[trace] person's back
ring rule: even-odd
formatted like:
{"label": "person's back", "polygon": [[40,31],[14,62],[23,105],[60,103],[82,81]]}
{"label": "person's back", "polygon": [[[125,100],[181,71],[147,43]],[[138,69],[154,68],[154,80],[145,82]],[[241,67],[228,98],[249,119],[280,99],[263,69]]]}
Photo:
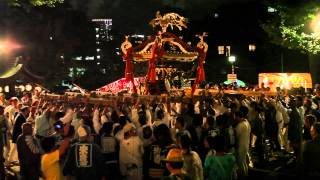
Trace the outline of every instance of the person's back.
{"label": "person's back", "polygon": [[62,180],[63,178],[62,173],[60,168],[60,164],[59,162],[61,157],[66,151],[69,147],[70,141],[70,137],[74,135],[75,134],[69,134],[70,125],[65,125],[64,128],[64,134],[65,138],[63,140],[60,144],[59,148],[56,148],[56,141],[54,137],[46,137],[41,140],[41,146],[45,154],[42,155],[41,160],[41,167],[42,175],[45,180]]}
{"label": "person's back", "polygon": [[226,147],[226,137],[220,134],[212,138],[208,138],[206,139],[211,141],[207,143],[209,143],[209,147],[211,150],[216,152],[208,154],[205,160],[204,167],[204,178],[210,180],[228,180],[233,179],[235,171],[236,163],[236,159],[234,155],[230,153],[226,153],[225,151]]}
{"label": "person's back", "polygon": [[62,179],[62,175],[60,169],[59,161],[59,157],[60,155],[58,150],[55,150],[55,151],[48,153],[44,154],[41,159],[41,168],[43,175],[46,180],[60,180]]}
{"label": "person's back", "polygon": [[35,132],[37,136],[43,137],[47,136],[50,129],[50,126],[49,121],[47,117],[46,112],[44,112],[44,113],[40,115],[35,118]]}
{"label": "person's back", "polygon": [[290,118],[288,126],[288,138],[291,142],[298,143],[301,141],[302,137],[302,124],[300,118],[300,116],[296,108],[292,108],[292,110],[290,114],[289,115]]}
{"label": "person's back", "polygon": [[320,161],[318,157],[319,157],[320,153],[320,135],[319,137],[320,129],[320,123],[316,122],[311,128],[311,133],[312,139],[311,141],[307,141],[304,145],[303,151],[302,155],[303,155],[303,162],[304,172],[307,174],[305,175],[311,176],[315,175],[318,177],[320,177]]}
{"label": "person's back", "polygon": [[317,139],[306,142],[304,149],[304,163],[306,167],[306,171],[311,172],[318,172],[320,175],[320,159],[318,158],[320,154],[320,138],[317,138]]}
{"label": "person's back", "polygon": [[[26,122],[26,118],[23,113],[18,113],[18,114],[15,119],[14,128],[13,126],[12,141],[14,143],[16,143],[17,139],[20,134],[22,134],[22,124]],[[28,108],[27,106],[26,108]]]}
{"label": "person's back", "polygon": [[40,149],[36,141],[32,136],[33,135],[25,135],[23,134],[18,137],[17,141],[17,145],[18,157],[20,165],[20,174],[27,179],[38,179],[40,176],[40,161],[41,157],[40,153]]}
{"label": "person's back", "polygon": [[86,179],[96,180],[101,179],[103,170],[103,161],[101,151],[98,145],[91,143],[90,138],[91,140],[91,132],[88,126],[80,126],[77,131],[79,136],[79,142],[73,145],[69,151],[63,170],[64,175],[69,176],[67,177],[74,176],[78,180],[88,180]]}
{"label": "person's back", "polygon": [[145,160],[144,164],[146,168],[147,175],[146,175],[148,179],[159,179],[164,176],[170,174],[166,170],[161,160],[165,158],[171,148],[173,148],[173,141],[171,138],[171,136],[169,128],[164,124],[157,126],[157,128],[152,132],[154,133],[155,141],[150,145],[146,148],[145,155]]}
{"label": "person's back", "polygon": [[99,168],[102,168],[102,155],[100,149],[97,145],[90,143],[82,142],[80,142],[73,145],[70,150],[67,159],[64,169],[64,174],[69,175],[71,171],[73,171],[71,174],[78,180],[87,180],[85,179],[97,180],[101,179],[102,174]]}
{"label": "person's back", "polygon": [[203,180],[203,172],[202,163],[200,158],[198,154],[194,151],[190,151],[189,153],[183,153],[183,156],[184,164],[183,168],[187,173],[189,175],[195,180]]}
{"label": "person's back", "polygon": [[119,163],[121,172],[124,177],[125,175],[127,179],[138,179],[142,178],[143,172],[143,152],[144,154],[143,144],[141,140],[136,134],[135,128],[131,123],[127,123],[124,127],[123,129],[124,135],[124,139],[120,142]]}
{"label": "person's back", "polygon": [[210,155],[212,156],[207,156],[204,167],[205,171],[205,179],[212,180],[227,180],[232,179],[236,160],[234,155],[230,153],[220,156],[216,156]]}
{"label": "person's back", "polygon": [[239,176],[244,177],[248,175],[248,167],[247,158],[249,151],[250,136],[251,128],[249,122],[245,119],[243,117],[241,112],[236,112],[235,119],[235,120],[237,123],[234,129],[235,129],[235,133],[236,143],[235,149],[237,162],[239,169]]}
{"label": "person's back", "polygon": [[115,137],[110,134],[106,134],[101,137],[101,147],[103,160],[105,169],[104,174],[107,177],[114,177],[119,175],[119,165],[118,161],[119,153],[119,149],[117,141]]}

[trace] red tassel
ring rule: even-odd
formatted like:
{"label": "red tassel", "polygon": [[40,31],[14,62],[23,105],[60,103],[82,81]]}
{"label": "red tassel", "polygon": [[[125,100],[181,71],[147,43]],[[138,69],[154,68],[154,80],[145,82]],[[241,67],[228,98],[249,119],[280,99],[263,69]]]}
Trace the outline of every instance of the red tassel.
{"label": "red tassel", "polygon": [[152,47],[151,57],[149,61],[149,66],[148,70],[147,77],[148,82],[154,83],[156,80],[155,64],[155,57],[157,45],[157,42],[155,41]]}
{"label": "red tassel", "polygon": [[130,57],[131,56],[132,48],[129,48],[125,56],[123,57],[126,61],[125,75],[125,79],[128,81],[131,81],[133,89],[133,93],[136,94],[137,92],[137,90],[134,83],[134,79],[133,68]]}

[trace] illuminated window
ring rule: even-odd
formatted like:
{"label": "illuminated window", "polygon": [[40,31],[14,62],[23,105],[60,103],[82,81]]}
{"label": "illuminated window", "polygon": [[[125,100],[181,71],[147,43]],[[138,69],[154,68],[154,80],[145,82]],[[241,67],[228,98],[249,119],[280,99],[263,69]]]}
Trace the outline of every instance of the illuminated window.
{"label": "illuminated window", "polygon": [[256,50],[256,46],[253,44],[249,44],[249,51],[253,51],[252,52]]}
{"label": "illuminated window", "polygon": [[226,56],[230,56],[231,46],[225,46]]}
{"label": "illuminated window", "polygon": [[218,54],[224,54],[225,53],[224,50],[224,46],[218,46]]}

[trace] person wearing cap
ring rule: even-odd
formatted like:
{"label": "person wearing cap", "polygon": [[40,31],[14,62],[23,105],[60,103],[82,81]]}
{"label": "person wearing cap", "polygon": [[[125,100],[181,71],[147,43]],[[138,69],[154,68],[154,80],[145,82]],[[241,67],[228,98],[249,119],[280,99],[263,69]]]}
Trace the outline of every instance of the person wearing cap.
{"label": "person wearing cap", "polygon": [[160,179],[163,180],[189,180],[193,179],[185,172],[184,173],[183,167],[184,163],[182,150],[181,149],[173,148],[168,152],[167,157],[163,160],[166,164],[166,168],[168,169],[171,174]]}
{"label": "person wearing cap", "polygon": [[124,138],[121,140],[120,145],[119,162],[121,174],[127,178],[128,179],[140,180],[143,176],[143,155],[144,151],[143,144],[142,140],[137,136],[136,129],[132,123],[126,123],[126,124],[123,128]]}
{"label": "person wearing cap", "polygon": [[96,180],[104,179],[103,175],[104,171],[103,167],[105,167],[103,164],[103,157],[100,149],[98,145],[92,143],[90,128],[84,125],[77,128],[77,132],[79,139],[79,141],[73,145],[71,147],[67,156],[65,164],[63,168],[63,173],[69,180],[73,177],[78,180],[89,180],[87,179]]}
{"label": "person wearing cap", "polygon": [[312,140],[306,142],[303,146],[302,160],[303,168],[304,175],[315,178],[316,177],[320,178],[320,159],[318,158],[320,155],[320,124],[319,122],[315,122],[311,127],[310,133],[312,138]]}

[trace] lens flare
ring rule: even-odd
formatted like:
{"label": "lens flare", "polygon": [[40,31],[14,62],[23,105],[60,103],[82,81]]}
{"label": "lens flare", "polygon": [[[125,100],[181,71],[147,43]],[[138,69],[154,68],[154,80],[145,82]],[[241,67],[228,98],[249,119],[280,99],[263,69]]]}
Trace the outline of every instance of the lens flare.
{"label": "lens flare", "polygon": [[0,53],[7,54],[8,54],[14,51],[15,50],[22,48],[20,47],[22,46],[17,43],[11,40],[0,40]]}

